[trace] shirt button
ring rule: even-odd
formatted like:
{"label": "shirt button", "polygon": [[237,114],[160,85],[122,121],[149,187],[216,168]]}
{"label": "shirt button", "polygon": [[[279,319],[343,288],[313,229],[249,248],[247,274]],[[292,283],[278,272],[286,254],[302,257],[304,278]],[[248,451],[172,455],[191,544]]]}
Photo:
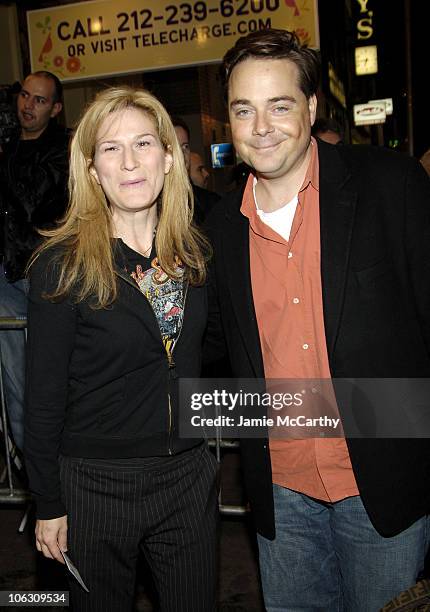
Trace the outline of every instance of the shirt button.
{"label": "shirt button", "polygon": [[293,257],[293,255],[291,251],[290,253],[289,251],[288,256],[289,259]]}
{"label": "shirt button", "polygon": [[292,300],[294,304],[298,304],[300,302],[299,298],[295,297],[296,298],[292,298],[294,299]]}
{"label": "shirt button", "polygon": [[310,346],[306,343],[302,345],[302,348],[305,350],[307,350],[309,347]]}

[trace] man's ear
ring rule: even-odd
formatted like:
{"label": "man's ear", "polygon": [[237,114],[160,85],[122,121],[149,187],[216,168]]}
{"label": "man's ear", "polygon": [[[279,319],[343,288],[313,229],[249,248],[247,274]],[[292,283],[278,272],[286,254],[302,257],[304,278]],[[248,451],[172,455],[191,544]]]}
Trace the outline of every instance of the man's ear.
{"label": "man's ear", "polygon": [[316,95],[311,95],[308,101],[309,112],[310,114],[310,119],[311,127],[314,123],[316,118],[317,103],[317,99]]}
{"label": "man's ear", "polygon": [[57,116],[61,111],[63,107],[62,103],[60,102],[55,102],[53,106],[51,112],[50,117],[53,118]]}

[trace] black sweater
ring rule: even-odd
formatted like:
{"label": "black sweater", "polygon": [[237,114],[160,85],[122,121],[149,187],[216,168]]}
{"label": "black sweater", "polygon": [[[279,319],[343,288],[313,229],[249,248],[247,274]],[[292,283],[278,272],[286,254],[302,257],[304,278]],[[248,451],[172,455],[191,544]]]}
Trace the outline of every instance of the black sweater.
{"label": "black sweater", "polygon": [[28,321],[25,450],[26,466],[32,491],[37,503],[37,517],[47,519],[61,516],[67,513],[61,501],[58,454],[81,457],[114,458],[160,456],[179,453],[195,445],[201,441],[178,438],[178,377],[199,377],[201,362],[201,344],[207,317],[207,297],[205,287],[188,287],[182,329],[173,354],[175,366],[170,368],[157,320],[150,304],[124,269],[122,259],[117,268],[118,296],[112,307],[94,310],[87,301],[77,304],[71,299],[54,302],[42,297],[56,286],[59,271],[49,264],[52,255],[46,251],[31,268]]}

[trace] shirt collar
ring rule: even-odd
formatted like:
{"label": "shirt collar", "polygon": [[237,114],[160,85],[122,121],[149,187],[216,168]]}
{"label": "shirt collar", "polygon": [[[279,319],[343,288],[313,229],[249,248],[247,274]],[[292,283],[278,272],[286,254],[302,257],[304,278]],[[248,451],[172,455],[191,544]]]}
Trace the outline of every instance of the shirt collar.
{"label": "shirt collar", "polygon": [[305,177],[305,178],[299,192],[307,188],[310,183],[313,186],[315,190],[319,192],[319,167],[318,148],[317,143],[314,137],[311,137],[311,157]]}
{"label": "shirt collar", "polygon": [[[303,183],[299,191],[299,193],[307,188],[311,184],[315,190],[319,192],[319,166],[318,147],[315,138],[311,137],[311,157]],[[254,195],[254,191],[257,179],[253,173],[251,172],[248,177],[245,189],[243,195],[241,210],[242,214],[250,219],[252,213],[256,211],[258,207]]]}

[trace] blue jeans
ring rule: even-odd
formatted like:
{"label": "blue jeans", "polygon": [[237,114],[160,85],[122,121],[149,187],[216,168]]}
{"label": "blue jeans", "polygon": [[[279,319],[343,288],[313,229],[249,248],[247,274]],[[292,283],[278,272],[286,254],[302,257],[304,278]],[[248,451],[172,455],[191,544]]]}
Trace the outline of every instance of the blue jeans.
{"label": "blue jeans", "polygon": [[372,525],[358,495],[335,503],[320,502],[307,496],[277,485],[273,485],[275,508],[276,538],[272,541],[258,535],[261,574],[264,598],[267,612],[312,612],[316,610],[327,612],[376,612],[399,592],[412,586],[423,567],[427,548],[427,518],[422,518],[397,536],[386,538],[379,535]]}
{"label": "blue jeans", "polygon": [[[15,444],[22,450],[23,444],[24,393],[25,383],[25,330],[0,330],[0,345],[2,364],[4,390],[10,424]],[[0,317],[27,317],[27,288],[28,284],[26,280],[20,280],[13,283],[7,283],[3,267],[0,264]]]}

